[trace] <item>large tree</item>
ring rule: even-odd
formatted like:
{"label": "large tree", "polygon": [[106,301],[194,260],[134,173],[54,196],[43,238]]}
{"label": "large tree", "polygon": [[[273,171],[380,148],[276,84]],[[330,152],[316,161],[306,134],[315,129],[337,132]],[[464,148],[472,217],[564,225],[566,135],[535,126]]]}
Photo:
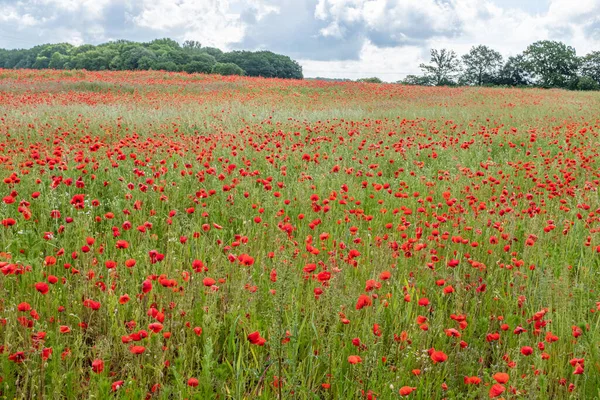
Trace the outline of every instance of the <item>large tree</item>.
{"label": "large tree", "polygon": [[524,60],[524,68],[533,78],[536,84],[543,87],[567,87],[572,80],[576,79],[579,62],[575,49],[561,42],[545,40],[536,42],[528,46],[523,54]]}
{"label": "large tree", "polygon": [[595,51],[588,54],[581,59],[580,73],[582,77],[587,77],[591,78],[599,84],[600,84],[600,51]]}
{"label": "large tree", "polygon": [[453,50],[443,49],[440,50],[436,49],[431,49],[430,53],[431,57],[429,65],[425,64],[421,64],[418,66],[422,69],[426,76],[430,78],[435,86],[453,84],[460,70],[460,61],[457,55]]}
{"label": "large tree", "polygon": [[462,56],[462,59],[464,67],[462,77],[462,81],[467,84],[480,86],[484,84],[489,84],[494,82],[498,75],[503,61],[502,55],[498,52],[484,45],[479,45],[471,48],[471,50],[466,54]]}

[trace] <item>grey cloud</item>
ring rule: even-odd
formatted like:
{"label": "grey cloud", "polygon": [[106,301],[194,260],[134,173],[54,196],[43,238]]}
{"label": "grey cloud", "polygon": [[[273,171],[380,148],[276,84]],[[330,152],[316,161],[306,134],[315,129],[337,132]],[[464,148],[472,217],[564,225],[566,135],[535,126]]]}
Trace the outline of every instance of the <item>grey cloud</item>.
{"label": "grey cloud", "polygon": [[407,45],[417,45],[424,44],[425,41],[436,36],[448,36],[446,37],[458,36],[462,31],[462,23],[449,24],[441,29],[435,29],[431,28],[431,22],[427,14],[411,9],[403,19],[405,22],[398,25],[394,25],[384,24],[376,29],[367,29],[366,33],[366,37],[378,47],[393,47]]}
{"label": "grey cloud", "polygon": [[320,30],[327,27],[328,22],[315,19],[314,10],[317,2],[313,0],[303,1],[285,0],[279,3],[280,9],[279,13],[270,13],[254,23],[247,25],[243,40],[238,43],[233,44],[233,48],[240,49],[265,48],[276,52],[280,52],[295,58],[309,58],[315,60],[344,60],[357,59],[364,40],[362,32],[351,27],[347,28],[347,35],[342,38],[320,36]]}
{"label": "grey cloud", "polygon": [[161,33],[148,28],[140,27],[133,23],[133,17],[140,14],[143,9],[141,4],[130,1],[128,2],[112,2],[103,10],[103,14],[105,34],[105,40],[111,40],[124,39],[134,41],[148,41],[160,37],[168,36],[172,33]]}
{"label": "grey cloud", "polygon": [[[350,21],[329,14],[323,19],[316,19],[314,14],[317,0],[299,1],[284,0],[279,2],[280,13],[272,13],[260,20],[246,17],[246,21],[254,20],[254,23],[248,23],[244,39],[233,46],[237,48],[266,48],[282,52],[296,58],[318,60],[359,60],[361,49],[367,40],[380,48],[425,45],[427,40],[438,36],[452,37],[460,35],[463,26],[459,20],[453,20],[436,28],[428,13],[415,9],[410,9],[406,12],[394,9],[398,3],[388,1],[385,5],[384,19],[379,24],[369,24],[364,18]],[[323,35],[321,31],[334,22],[339,29],[341,36]],[[450,7],[451,2],[437,1],[437,5]],[[396,14],[403,12],[400,18],[396,18]]]}
{"label": "grey cloud", "polygon": [[553,25],[548,28],[549,37],[556,40],[560,40],[564,41],[570,39],[573,35],[573,29],[571,26],[564,24],[566,25]]}
{"label": "grey cloud", "polygon": [[600,18],[599,18],[594,21],[586,26],[584,30],[586,34],[590,39],[600,41]]}
{"label": "grey cloud", "polygon": [[50,4],[44,4],[36,2],[0,0],[0,10],[4,7],[8,7],[16,12],[21,16],[29,15],[37,21],[34,25],[28,26],[20,23],[19,19],[4,21],[0,24],[0,47],[8,48],[31,47],[37,44],[56,42],[80,42],[96,44],[113,39],[124,39],[145,41],[168,35],[166,33],[158,34],[154,30],[136,26],[132,21],[132,16],[137,15],[141,10],[141,6],[133,1],[111,1],[102,11],[100,17],[93,20],[88,16],[85,9],[70,10],[66,8],[58,8]]}

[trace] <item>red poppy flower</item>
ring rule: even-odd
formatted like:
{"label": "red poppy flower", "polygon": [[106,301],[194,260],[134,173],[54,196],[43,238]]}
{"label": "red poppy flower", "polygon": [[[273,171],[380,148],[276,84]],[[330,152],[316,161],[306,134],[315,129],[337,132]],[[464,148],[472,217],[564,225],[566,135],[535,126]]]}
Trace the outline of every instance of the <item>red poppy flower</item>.
{"label": "red poppy flower", "polygon": [[417,389],[416,387],[404,386],[399,389],[399,394],[402,396],[407,396]]}
{"label": "red poppy flower", "polygon": [[508,382],[509,378],[509,376],[507,373],[503,373],[499,372],[501,373],[495,373],[492,377],[496,382],[500,384],[504,384]]}
{"label": "red poppy flower", "polygon": [[35,284],[35,289],[40,293],[43,295],[47,294],[49,290],[49,287],[47,283],[43,282],[39,282]]}
{"label": "red poppy flower", "polygon": [[111,390],[112,392],[116,392],[119,388],[123,386],[124,382],[123,380],[120,380],[113,382],[111,386]]}
{"label": "red poppy flower", "polygon": [[437,351],[435,351],[432,352],[430,357],[434,363],[441,363],[446,361],[448,357],[444,352],[435,350]]}
{"label": "red poppy flower", "polygon": [[506,389],[503,385],[496,383],[490,387],[489,394],[489,398],[491,399],[500,396]]}
{"label": "red poppy flower", "polygon": [[144,353],[145,351],[145,347],[143,346],[131,346],[129,350],[133,354],[139,355]]}
{"label": "red poppy flower", "polygon": [[104,368],[104,361],[100,359],[96,359],[92,361],[91,367],[93,372],[98,373],[98,374],[103,372]]}
{"label": "red poppy flower", "polygon": [[356,355],[352,355],[348,357],[348,362],[351,364],[357,364],[362,362],[362,358],[360,356]]}
{"label": "red poppy flower", "polygon": [[207,277],[203,279],[203,285],[207,287],[213,286],[216,282],[215,280],[209,277]]}

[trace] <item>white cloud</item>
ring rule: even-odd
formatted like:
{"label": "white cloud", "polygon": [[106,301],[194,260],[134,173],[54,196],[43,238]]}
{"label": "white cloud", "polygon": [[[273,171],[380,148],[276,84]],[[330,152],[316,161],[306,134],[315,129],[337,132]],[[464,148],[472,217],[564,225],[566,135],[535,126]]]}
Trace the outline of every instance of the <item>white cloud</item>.
{"label": "white cloud", "polygon": [[182,0],[175,2],[167,0],[141,0],[141,6],[142,10],[137,16],[133,17],[133,21],[137,26],[165,32],[176,31],[179,38],[198,40],[207,45],[225,47],[230,43],[240,41],[243,37],[244,30],[238,14],[234,14],[229,11],[231,5],[225,0],[210,0],[206,1]]}
{"label": "white cloud", "polygon": [[[351,27],[365,30],[378,36],[385,36],[378,39],[386,44],[400,44],[406,39],[412,37],[416,38],[429,37],[435,34],[448,34],[459,28],[460,20],[456,9],[452,4],[435,0],[408,0],[400,1],[378,0],[319,0],[315,9],[315,15],[318,19],[329,22],[331,27],[347,26],[349,31]],[[332,29],[324,29],[321,33],[329,33]],[[337,28],[336,33],[344,30]]]}
{"label": "white cloud", "polygon": [[0,22],[11,23],[20,23],[22,27],[31,27],[37,25],[40,21],[28,13],[21,14],[18,9],[12,6],[6,6],[2,7],[0,3]]}

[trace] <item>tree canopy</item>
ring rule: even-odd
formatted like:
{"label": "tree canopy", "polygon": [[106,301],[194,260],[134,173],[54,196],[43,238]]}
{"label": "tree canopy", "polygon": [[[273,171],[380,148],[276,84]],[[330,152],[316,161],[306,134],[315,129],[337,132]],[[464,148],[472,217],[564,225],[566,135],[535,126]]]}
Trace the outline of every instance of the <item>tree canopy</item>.
{"label": "tree canopy", "polygon": [[456,76],[457,76],[460,69],[460,61],[457,55],[453,50],[443,49],[440,50],[436,49],[431,49],[430,53],[431,55],[430,64],[420,64],[420,68],[424,71],[426,78],[427,76],[434,85],[444,85],[453,84]]}
{"label": "tree canopy", "polygon": [[466,54],[462,56],[462,60],[464,67],[464,71],[462,76],[464,83],[481,86],[481,85],[494,83],[494,77],[497,76],[502,64],[503,59],[500,53],[484,45],[479,45],[471,48],[471,50]]}
{"label": "tree canopy", "polygon": [[459,59],[454,50],[444,49],[431,49],[430,63],[420,65],[424,75],[408,75],[398,83],[410,85],[435,86],[445,85],[530,86],[549,88],[562,88],[574,90],[600,90],[600,51],[594,51],[582,57],[578,57],[574,48],[557,41],[543,40],[531,44],[520,54],[508,57],[505,62],[499,52],[484,45],[474,46]]}
{"label": "tree canopy", "polygon": [[203,47],[200,42],[191,40],[180,43],[167,37],[144,43],[121,40],[104,43],[96,46],[89,44],[77,46],[65,43],[39,45],[28,49],[18,49],[12,50],[0,49],[0,68],[10,69],[17,68],[42,69],[84,69],[93,71],[112,70],[161,70],[194,73],[214,73],[228,75],[241,75],[296,79],[303,79],[302,68],[297,62],[286,56],[267,51],[242,51],[224,52],[214,47]]}
{"label": "tree canopy", "polygon": [[567,87],[570,81],[576,79],[579,62],[575,49],[561,42],[545,40],[536,42],[528,46],[523,54],[524,58],[524,68],[533,78],[535,83],[543,87]]}
{"label": "tree canopy", "polygon": [[594,51],[587,55],[581,59],[580,72],[581,77],[587,77],[594,81],[600,85],[600,51]]}

